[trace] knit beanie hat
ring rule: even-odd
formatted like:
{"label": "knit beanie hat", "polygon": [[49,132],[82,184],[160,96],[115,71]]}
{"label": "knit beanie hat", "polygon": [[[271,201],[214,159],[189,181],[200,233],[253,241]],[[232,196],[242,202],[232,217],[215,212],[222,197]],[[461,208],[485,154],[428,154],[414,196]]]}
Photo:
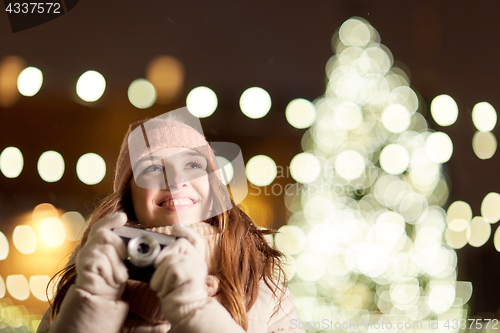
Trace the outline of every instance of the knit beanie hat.
{"label": "knit beanie hat", "polygon": [[217,171],[218,168],[216,160],[212,150],[202,134],[190,126],[180,122],[162,119],[163,118],[153,118],[138,121],[130,125],[128,130],[122,143],[115,171],[114,190],[116,192],[123,188],[132,176],[135,164],[144,157],[159,150],[166,148],[188,148],[196,151],[204,156],[209,163],[212,172]]}

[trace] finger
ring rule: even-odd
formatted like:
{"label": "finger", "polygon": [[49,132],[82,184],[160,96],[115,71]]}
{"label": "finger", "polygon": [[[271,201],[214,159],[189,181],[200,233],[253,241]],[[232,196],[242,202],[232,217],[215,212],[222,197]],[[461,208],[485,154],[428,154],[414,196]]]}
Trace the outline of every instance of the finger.
{"label": "finger", "polygon": [[174,287],[175,281],[171,280],[172,276],[168,274],[168,271],[171,270],[180,265],[180,263],[183,259],[183,256],[179,254],[171,254],[164,257],[160,264],[158,266],[153,274],[150,282],[150,286],[152,290],[159,292],[161,291],[162,295],[168,293]]}
{"label": "finger", "polygon": [[179,237],[182,237],[188,240],[196,249],[198,251],[204,255],[205,251],[205,241],[203,237],[198,233],[192,229],[188,227],[183,227],[178,224],[175,224],[172,230],[172,235]]}
{"label": "finger", "polygon": [[160,252],[156,258],[154,263],[155,267],[158,267],[164,259],[164,258],[169,256],[184,255],[193,255],[198,254],[196,250],[190,242],[186,239],[180,238],[173,243],[166,247]]}
{"label": "finger", "polygon": [[89,236],[90,237],[101,229],[110,229],[123,226],[127,221],[127,215],[123,212],[117,212],[110,214],[96,221],[92,227]]}
{"label": "finger", "polygon": [[84,247],[92,247],[98,245],[105,244],[109,244],[113,246],[121,259],[121,260],[125,260],[127,257],[127,251],[125,243],[120,237],[113,232],[109,230],[105,229],[101,229],[93,235],[87,242]]}

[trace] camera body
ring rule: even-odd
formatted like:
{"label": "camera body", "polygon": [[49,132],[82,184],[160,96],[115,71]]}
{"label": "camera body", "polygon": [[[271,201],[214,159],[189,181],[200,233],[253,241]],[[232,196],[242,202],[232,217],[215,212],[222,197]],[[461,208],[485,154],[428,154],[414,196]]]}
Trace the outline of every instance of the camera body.
{"label": "camera body", "polygon": [[125,261],[125,264],[128,270],[130,279],[141,281],[149,283],[151,277],[155,270],[154,262],[160,251],[165,247],[173,243],[178,237],[158,233],[146,230],[124,226],[123,227],[113,228],[112,231],[122,238],[127,248],[127,253],[128,257]]}

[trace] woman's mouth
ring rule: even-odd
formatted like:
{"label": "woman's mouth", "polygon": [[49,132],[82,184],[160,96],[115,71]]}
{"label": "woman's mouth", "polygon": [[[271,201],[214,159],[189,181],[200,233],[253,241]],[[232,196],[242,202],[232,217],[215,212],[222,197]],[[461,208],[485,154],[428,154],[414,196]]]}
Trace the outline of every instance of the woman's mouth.
{"label": "woman's mouth", "polygon": [[190,198],[178,198],[176,199],[169,199],[165,200],[159,204],[160,207],[164,209],[173,211],[178,210],[183,210],[192,208],[197,202],[194,200]]}

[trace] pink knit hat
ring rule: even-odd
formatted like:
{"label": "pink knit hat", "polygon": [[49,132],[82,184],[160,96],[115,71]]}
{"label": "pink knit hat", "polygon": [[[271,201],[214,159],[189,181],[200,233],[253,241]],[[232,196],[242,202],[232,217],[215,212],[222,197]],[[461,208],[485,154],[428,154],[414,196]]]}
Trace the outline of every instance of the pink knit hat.
{"label": "pink knit hat", "polygon": [[217,163],[212,150],[202,134],[193,128],[183,123],[159,118],[151,118],[138,121],[130,125],[122,144],[117,162],[115,171],[114,190],[116,192],[124,187],[133,174],[133,166],[142,158],[156,151],[166,148],[188,148],[196,151],[205,156],[213,171],[217,170]]}

